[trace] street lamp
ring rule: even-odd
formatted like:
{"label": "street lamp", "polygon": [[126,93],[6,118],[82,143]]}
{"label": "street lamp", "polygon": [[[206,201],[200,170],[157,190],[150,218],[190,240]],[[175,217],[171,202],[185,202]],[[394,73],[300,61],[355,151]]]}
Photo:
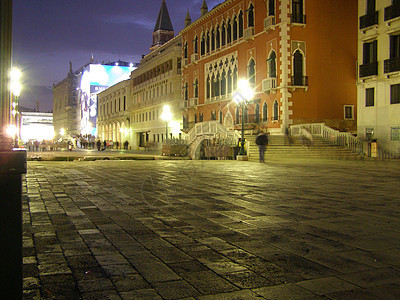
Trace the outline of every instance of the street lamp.
{"label": "street lamp", "polygon": [[168,123],[171,119],[172,118],[172,114],[170,110],[170,106],[168,105],[164,105],[162,114],[161,115],[161,119],[166,122],[166,140],[168,140]]}
{"label": "street lamp", "polygon": [[14,145],[15,149],[19,147],[18,142],[18,135],[19,137],[18,130],[18,98],[20,95],[20,91],[21,93],[22,86],[19,81],[21,77],[21,71],[18,69],[13,68],[11,72],[11,90],[13,95],[13,99],[12,108],[13,106],[12,113],[13,117],[14,117],[16,129]]}
{"label": "street lamp", "polygon": [[241,79],[238,82],[238,87],[237,91],[233,94],[233,99],[236,103],[241,105],[242,116],[241,129],[241,143],[239,153],[239,155],[246,155],[244,148],[244,106],[247,105],[254,95],[254,93],[249,84],[247,80]]}

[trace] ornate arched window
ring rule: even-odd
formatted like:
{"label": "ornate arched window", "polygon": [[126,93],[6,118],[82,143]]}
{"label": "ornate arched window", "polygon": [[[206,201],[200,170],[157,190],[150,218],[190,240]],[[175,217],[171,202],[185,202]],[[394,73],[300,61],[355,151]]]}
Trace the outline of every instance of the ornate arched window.
{"label": "ornate arched window", "polygon": [[188,84],[186,81],[184,88],[184,99],[187,100],[189,99],[188,94]]}
{"label": "ornate arched window", "polygon": [[260,119],[260,108],[258,103],[257,102],[255,109],[255,123],[259,123]]}
{"label": "ornate arched window", "polygon": [[226,95],[226,74],[225,69],[222,73],[221,80],[221,95]]}
{"label": "ornate arched window", "polygon": [[214,27],[211,31],[211,51],[214,51],[215,49],[215,32]]}
{"label": "ornate arched window", "polygon": [[302,86],[303,84],[303,62],[304,58],[303,55],[300,50],[296,50],[294,54],[293,61],[293,82],[292,84],[296,86]]}
{"label": "ornate arched window", "polygon": [[209,99],[210,99],[211,94],[210,92],[211,84],[210,77],[207,78],[206,91],[206,98]]}
{"label": "ornate arched window", "polygon": [[239,38],[243,37],[244,26],[243,17],[243,13],[244,12],[240,11],[238,19],[239,21],[238,20],[239,29],[238,27],[239,33]]}
{"label": "ornate arched window", "polygon": [[223,47],[226,43],[226,29],[225,22],[222,23],[221,34],[221,44]]}
{"label": "ornate arched window", "polygon": [[276,55],[275,51],[272,51],[268,59],[268,67],[269,77],[272,78],[276,78],[277,76],[276,71],[277,73],[276,64]]}
{"label": "ornate arched window", "polygon": [[233,90],[236,90],[237,88],[237,80],[238,76],[237,71],[237,69],[236,66],[233,72],[233,81],[232,79],[233,83]]}
{"label": "ornate arched window", "polygon": [[233,85],[232,78],[232,74],[231,70],[228,71],[227,80],[227,88],[228,94],[232,93],[232,83]]}
{"label": "ornate arched window", "polygon": [[187,42],[185,42],[184,47],[184,57],[185,59],[188,58],[188,47]]}
{"label": "ornate arched window", "polygon": [[205,55],[205,36],[203,35],[202,34],[200,46],[201,55]]}
{"label": "ornate arched window", "polygon": [[248,66],[248,81],[251,87],[254,88],[255,84],[255,63],[254,59],[250,59]]}
{"label": "ornate arched window", "polygon": [[206,53],[208,54],[210,51],[210,34],[211,33],[207,32],[206,37]]}
{"label": "ornate arched window", "polygon": [[254,27],[254,7],[252,3],[251,3],[247,11],[248,23],[248,27]]}
{"label": "ornate arched window", "polygon": [[198,53],[198,38],[197,35],[193,41],[193,45],[194,53]]}
{"label": "ornate arched window", "polygon": [[264,122],[267,122],[268,120],[268,108],[266,103],[264,103],[263,106],[262,117]]}
{"label": "ornate arched window", "polygon": [[278,102],[279,101],[275,100],[273,106],[273,119],[274,121],[278,121],[279,119],[279,109]]}
{"label": "ornate arched window", "polygon": [[220,29],[218,25],[217,24],[216,31],[216,49],[220,48]]}
{"label": "ornate arched window", "polygon": [[195,79],[193,90],[194,89],[193,93],[195,98],[198,98],[198,80],[196,77],[196,81]]}
{"label": "ornate arched window", "polygon": [[238,37],[238,26],[237,17],[235,16],[233,20],[233,41],[236,41]]}
{"label": "ornate arched window", "polygon": [[223,114],[221,110],[219,112],[219,120],[222,125],[223,122]]}
{"label": "ornate arched window", "polygon": [[232,27],[231,22],[228,18],[227,25],[227,44],[231,43],[232,37]]}
{"label": "ornate arched window", "polygon": [[215,76],[213,75],[211,79],[211,97],[215,97]]}

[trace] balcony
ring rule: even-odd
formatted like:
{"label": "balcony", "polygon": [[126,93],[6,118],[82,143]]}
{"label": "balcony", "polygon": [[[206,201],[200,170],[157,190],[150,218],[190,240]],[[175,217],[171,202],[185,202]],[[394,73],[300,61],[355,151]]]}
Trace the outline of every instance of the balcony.
{"label": "balcony", "polygon": [[292,76],[291,80],[292,86],[307,87],[308,85],[308,76]]}
{"label": "balcony", "polygon": [[378,24],[378,11],[374,11],[376,12],[369,13],[365,15],[360,17],[360,29],[363,29]]}
{"label": "balcony", "polygon": [[378,62],[374,62],[372,63],[364,64],[359,66],[359,77],[364,77],[378,75]]}
{"label": "balcony", "polygon": [[269,92],[274,89],[276,89],[276,84],[277,86],[276,79],[275,77],[271,78],[273,77],[269,78],[267,78],[262,81],[262,88],[263,92]]}
{"label": "balcony", "polygon": [[385,8],[384,15],[384,20],[387,21],[396,18],[400,16],[400,5],[396,4],[398,5],[392,5]]}
{"label": "balcony", "polygon": [[182,66],[184,66],[188,65],[188,58],[183,58],[182,61]]}
{"label": "balcony", "polygon": [[193,107],[198,105],[198,98],[190,98],[189,103],[189,107]]}
{"label": "balcony", "polygon": [[253,38],[254,34],[254,27],[249,27],[245,29],[244,32],[244,36],[245,40],[248,40]]}
{"label": "balcony", "polygon": [[188,107],[188,101],[186,100],[181,100],[180,104],[180,108],[183,109]]}
{"label": "balcony", "polygon": [[198,53],[195,53],[191,54],[191,61],[192,63],[198,60]]}
{"label": "balcony", "polygon": [[306,15],[300,14],[292,14],[291,17],[291,21],[292,25],[293,23],[302,24],[306,24]]}
{"label": "balcony", "polygon": [[266,31],[272,29],[275,25],[275,16],[270,16],[264,19],[264,30]]}
{"label": "balcony", "polygon": [[384,73],[388,73],[400,71],[400,57],[396,58],[394,58],[388,59],[384,61]]}

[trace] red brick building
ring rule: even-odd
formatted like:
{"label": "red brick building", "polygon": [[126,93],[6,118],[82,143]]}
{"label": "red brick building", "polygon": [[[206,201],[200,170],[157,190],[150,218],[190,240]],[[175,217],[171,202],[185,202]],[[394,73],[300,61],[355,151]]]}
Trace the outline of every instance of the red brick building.
{"label": "red brick building", "polygon": [[200,18],[191,24],[187,16],[186,27],[181,31],[182,41],[182,102],[184,127],[187,131],[197,122],[218,120],[228,128],[238,128],[241,118],[241,112],[237,104],[232,101],[232,94],[236,91],[238,79],[243,78],[248,80],[255,92],[253,100],[247,105],[244,117],[246,128],[253,129],[266,128],[273,133],[282,133],[283,129],[293,124],[324,122],[328,126],[340,129],[355,129],[357,94],[356,85],[357,35],[357,0],[227,0],[208,11],[204,0]]}

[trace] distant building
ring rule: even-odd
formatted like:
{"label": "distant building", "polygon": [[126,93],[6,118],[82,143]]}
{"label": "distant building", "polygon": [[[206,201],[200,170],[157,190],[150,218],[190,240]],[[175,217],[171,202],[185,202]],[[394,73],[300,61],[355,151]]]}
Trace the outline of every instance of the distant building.
{"label": "distant building", "polygon": [[[201,17],[193,23],[185,22],[186,26],[180,33],[182,37],[182,100],[184,127],[187,132],[195,123],[209,121],[218,121],[227,128],[238,129],[243,117],[248,133],[267,128],[269,132],[280,134],[290,125],[322,122],[331,127],[343,130],[356,130],[356,119],[355,110],[357,98],[356,81],[356,67],[357,49],[355,41],[358,33],[354,28],[357,23],[357,2],[353,0],[323,1],[318,0],[227,0],[207,12],[207,4],[203,2]],[[238,105],[232,101],[232,97],[237,88],[237,81],[242,78],[247,80],[254,89],[255,94],[250,104],[246,106],[243,115]]]}
{"label": "distant building", "polygon": [[51,140],[54,138],[53,113],[31,112],[22,112],[19,114],[20,124],[20,139],[25,143],[31,140],[43,141],[44,140]]}
{"label": "distant building", "polygon": [[131,141],[130,134],[130,121],[128,109],[128,99],[131,83],[130,79],[119,82],[98,94],[98,117],[97,121],[98,137],[101,141],[118,141],[120,144],[126,141]]}
{"label": "distant building", "polygon": [[136,68],[137,64],[129,63],[121,61],[106,63],[98,63],[92,58],[88,63],[76,71],[72,71],[72,66],[70,63],[70,69],[66,78],[53,86],[53,102],[54,124],[56,137],[60,137],[60,130],[63,129],[72,136],[88,135],[97,136],[97,94],[116,83],[129,78],[130,72]]}
{"label": "distant building", "polygon": [[359,63],[358,94],[358,137],[368,140],[377,139],[379,145],[386,150],[393,153],[400,153],[400,30],[400,2],[388,0],[358,0],[358,7],[359,24],[358,31],[358,59]]}

